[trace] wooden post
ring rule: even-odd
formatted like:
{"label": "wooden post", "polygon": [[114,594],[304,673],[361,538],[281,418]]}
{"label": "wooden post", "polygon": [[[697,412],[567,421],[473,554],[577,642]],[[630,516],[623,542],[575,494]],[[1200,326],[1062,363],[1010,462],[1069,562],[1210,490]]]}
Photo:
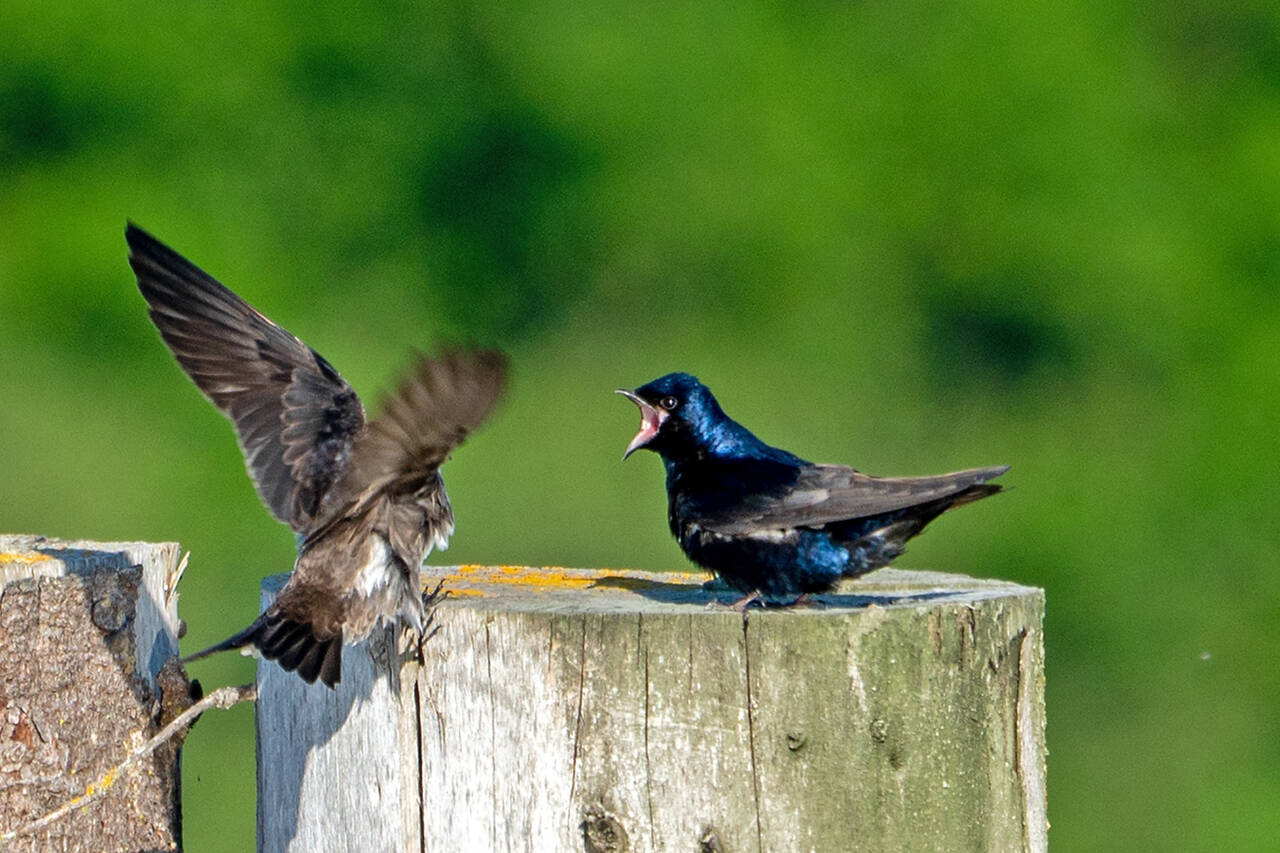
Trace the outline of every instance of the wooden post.
{"label": "wooden post", "polygon": [[[179,627],[175,586],[180,573],[177,543],[108,543],[58,540],[26,535],[0,535],[0,836],[24,826],[81,794],[99,776],[112,768],[190,704],[190,685],[176,659]],[[178,737],[149,755],[141,767],[106,781],[113,788],[99,799],[38,830],[17,836],[4,847],[5,851],[172,850],[181,845]]]}
{"label": "wooden post", "polygon": [[702,575],[550,569],[464,567],[448,571],[439,634],[428,643],[425,664],[397,663],[387,636],[344,658],[344,680],[337,693],[306,685],[267,662],[259,666],[259,850],[512,850],[661,851],[1046,850],[1042,591],[1009,583],[933,573],[880,570],[823,599],[824,606],[738,613],[706,608],[717,595],[701,588]]}

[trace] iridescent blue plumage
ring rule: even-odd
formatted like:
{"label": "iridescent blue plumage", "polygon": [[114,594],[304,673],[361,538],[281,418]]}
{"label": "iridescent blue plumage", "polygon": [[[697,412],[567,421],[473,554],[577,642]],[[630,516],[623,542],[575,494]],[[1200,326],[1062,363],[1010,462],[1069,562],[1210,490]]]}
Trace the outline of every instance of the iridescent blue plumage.
{"label": "iridescent blue plumage", "polygon": [[842,577],[856,576],[887,564],[904,551],[904,543],[944,510],[999,492],[1000,486],[984,482],[1005,472],[1007,466],[975,469],[932,477],[877,479],[843,466],[814,464],[764,442],[725,414],[708,388],[688,373],[671,373],[632,391],[619,390],[641,408],[642,426],[623,457],[642,447],[659,453],[666,469],[670,529],[688,557],[746,595],[790,601],[804,594],[830,590]]}

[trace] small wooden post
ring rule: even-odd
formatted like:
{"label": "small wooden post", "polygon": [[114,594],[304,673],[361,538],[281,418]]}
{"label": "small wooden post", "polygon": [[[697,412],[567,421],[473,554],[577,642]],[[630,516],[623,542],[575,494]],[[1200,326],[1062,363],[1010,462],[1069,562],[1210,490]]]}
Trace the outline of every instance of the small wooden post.
{"label": "small wooden post", "polygon": [[[175,656],[178,648],[177,583],[180,547],[175,543],[65,541],[30,535],[0,535],[0,836],[24,826],[86,791],[85,787],[152,736],[190,703],[190,686]],[[113,789],[95,801],[38,830],[13,838],[5,851],[172,850],[181,845],[178,737],[150,755],[142,766],[107,782]]]}
{"label": "small wooden post", "polygon": [[938,573],[881,570],[824,599],[824,606],[738,613],[706,608],[717,595],[702,589],[700,575],[549,569],[464,567],[448,571],[438,634],[427,646],[426,662],[392,665],[388,636],[345,658],[342,688],[333,695],[265,663],[259,668],[259,850],[408,851],[485,850],[555,851],[1046,850],[1042,590]]}

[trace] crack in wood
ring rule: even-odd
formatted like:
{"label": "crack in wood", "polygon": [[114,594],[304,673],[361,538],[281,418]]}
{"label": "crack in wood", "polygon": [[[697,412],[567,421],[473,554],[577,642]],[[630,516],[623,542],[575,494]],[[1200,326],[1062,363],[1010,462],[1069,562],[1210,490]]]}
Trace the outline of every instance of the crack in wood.
{"label": "crack in wood", "polygon": [[[420,853],[425,853],[426,847],[426,804],[423,796],[424,788],[424,755],[422,746],[423,738],[422,716],[423,712],[423,704],[421,694],[421,669],[415,676],[413,691],[414,699],[414,714],[417,755],[417,777],[415,781],[416,798],[418,806],[419,848]],[[443,720],[440,724],[442,748],[443,755]]]}
{"label": "crack in wood", "polygon": [[694,689],[694,642],[693,615],[685,616],[687,627],[688,651],[688,690],[691,695]]}
{"label": "crack in wood", "polygon": [[760,809],[760,779],[757,764],[755,737],[754,712],[751,687],[752,681],[750,645],[748,631],[749,618],[745,610],[742,617],[743,639],[743,651],[746,687],[746,704],[748,727],[748,735],[757,837],[757,848],[761,853],[765,850]]}
{"label": "crack in wood", "polygon": [[546,663],[546,673],[549,678],[554,671],[553,658],[556,631],[554,623],[548,627],[547,636]]}
{"label": "crack in wood", "polygon": [[643,661],[645,692],[643,714],[643,742],[645,766],[645,791],[651,848],[657,850],[656,840],[652,790],[653,779],[651,765],[649,737],[650,717],[650,678],[648,648],[644,642],[643,631],[644,614],[637,614],[637,639],[638,651]]}
{"label": "crack in wood", "polygon": [[572,804],[576,790],[577,768],[580,751],[580,746],[583,698],[585,682],[585,671],[587,663],[586,646],[586,628],[587,616],[581,616],[582,632],[580,654],[579,679],[575,717],[571,769],[570,803]]}
{"label": "crack in wood", "polygon": [[[491,776],[491,806],[492,812],[490,824],[491,832],[495,831],[498,824],[498,817],[500,806],[496,793],[499,789],[497,775],[497,746],[496,725],[497,707],[493,686],[491,645],[489,620],[484,622],[485,636],[485,648],[486,674],[488,686],[488,695],[490,703],[490,725],[491,743],[490,754]],[[497,839],[491,835],[491,842],[490,849],[498,849]]]}
{"label": "crack in wood", "polygon": [[1039,754],[1040,733],[1036,731],[1036,707],[1038,691],[1032,681],[1041,670],[1034,659],[1036,630],[1024,628],[1019,634],[1019,643],[1015,729],[1016,772],[1021,784],[1023,794],[1024,846],[1031,853],[1042,853],[1047,850],[1047,816],[1045,784],[1038,758]]}

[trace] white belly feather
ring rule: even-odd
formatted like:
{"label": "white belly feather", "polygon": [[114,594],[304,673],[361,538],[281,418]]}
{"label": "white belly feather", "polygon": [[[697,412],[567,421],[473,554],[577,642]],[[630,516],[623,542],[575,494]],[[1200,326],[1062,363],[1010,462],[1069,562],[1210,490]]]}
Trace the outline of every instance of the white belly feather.
{"label": "white belly feather", "polygon": [[367,598],[373,598],[386,587],[391,580],[389,566],[392,554],[389,544],[379,535],[369,537],[369,547],[366,561],[357,574],[354,585],[355,593]]}
{"label": "white belly feather", "polygon": [[[412,588],[418,584],[418,567],[414,566],[409,571],[412,577],[407,576],[386,540],[381,535],[372,535],[369,539],[364,561],[357,573],[347,599],[356,609],[367,614],[363,619],[355,619],[351,626],[354,639],[364,638],[373,622],[391,622],[397,618],[421,631],[423,619],[423,609],[420,591]],[[426,543],[424,558],[435,548],[446,549],[452,524],[435,531]],[[365,603],[357,606],[362,599]]]}

